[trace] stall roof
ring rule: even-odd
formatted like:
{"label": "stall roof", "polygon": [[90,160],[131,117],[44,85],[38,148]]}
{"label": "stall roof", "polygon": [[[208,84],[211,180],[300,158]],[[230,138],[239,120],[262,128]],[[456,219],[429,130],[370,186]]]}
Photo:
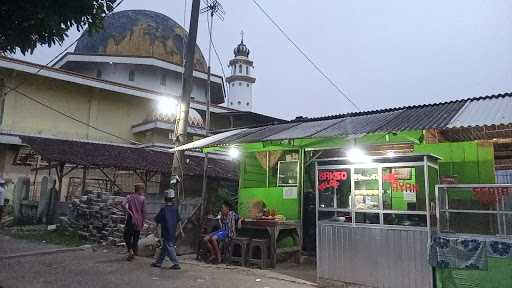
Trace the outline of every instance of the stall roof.
{"label": "stall roof", "polygon": [[512,123],[512,97],[508,94],[507,96],[482,99],[476,99],[467,103],[458,113],[453,120],[449,123],[448,127],[452,128],[461,127],[486,126]]}
{"label": "stall roof", "polygon": [[226,137],[220,134],[214,139],[212,137],[201,140],[201,145],[197,142],[176,149],[183,149],[198,148],[210,146],[218,146],[231,144],[252,143],[264,141],[309,138],[315,138],[366,134],[380,132],[397,132],[409,130],[438,129],[461,127],[507,125],[512,123],[512,93],[507,93],[438,103],[401,107],[312,118],[302,118],[293,120],[286,123],[255,128],[231,131]]}
{"label": "stall roof", "polygon": [[[131,147],[130,145],[103,143],[30,136],[19,136],[23,144],[30,146],[32,150],[41,155],[44,160],[91,167],[108,168],[114,168],[130,170],[144,170],[163,173],[168,172],[171,166],[172,153],[164,151],[137,147]],[[208,175],[212,177],[227,179],[238,179],[238,170],[236,164],[231,161],[221,159],[209,158]],[[187,163],[185,171],[186,175],[202,175],[203,171],[203,157],[191,155],[186,155]]]}

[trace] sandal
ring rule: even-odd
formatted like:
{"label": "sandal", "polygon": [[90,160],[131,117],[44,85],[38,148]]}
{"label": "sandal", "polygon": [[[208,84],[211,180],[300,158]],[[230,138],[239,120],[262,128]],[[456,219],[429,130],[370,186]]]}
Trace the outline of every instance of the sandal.
{"label": "sandal", "polygon": [[216,257],[214,256],[212,256],[205,262],[209,264],[214,264],[215,260],[216,262]]}

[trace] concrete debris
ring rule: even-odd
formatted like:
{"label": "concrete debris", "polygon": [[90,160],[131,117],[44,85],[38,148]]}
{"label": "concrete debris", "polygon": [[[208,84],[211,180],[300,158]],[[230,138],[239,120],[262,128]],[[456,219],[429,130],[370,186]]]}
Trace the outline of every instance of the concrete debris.
{"label": "concrete debris", "polygon": [[[69,206],[70,210],[70,217],[59,217],[59,223],[64,229],[77,230],[79,234],[83,239],[97,243],[101,245],[121,246],[125,245],[123,238],[124,229],[126,218],[126,212],[122,205],[125,198],[120,196],[113,196],[106,193],[97,193],[97,194],[85,196],[72,200]],[[144,225],[144,229],[141,233],[141,236],[148,235],[152,223],[147,221]]]}
{"label": "concrete debris", "polygon": [[138,241],[138,256],[147,257],[152,257],[156,254],[157,248],[160,248],[160,243],[159,238],[158,238],[153,234],[151,234],[146,237]]}

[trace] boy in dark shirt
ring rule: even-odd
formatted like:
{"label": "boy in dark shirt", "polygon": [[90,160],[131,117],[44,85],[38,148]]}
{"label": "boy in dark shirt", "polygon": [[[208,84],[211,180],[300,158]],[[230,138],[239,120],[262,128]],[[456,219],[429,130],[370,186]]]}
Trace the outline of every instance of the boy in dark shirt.
{"label": "boy in dark shirt", "polygon": [[155,219],[157,224],[161,225],[161,230],[162,246],[159,257],[155,262],[150,265],[153,267],[161,267],[167,255],[173,264],[170,269],[177,270],[181,269],[176,256],[176,241],[177,231],[182,234],[181,218],[177,207],[174,202],[174,191],[170,190],[165,198],[166,205],[161,208]]}

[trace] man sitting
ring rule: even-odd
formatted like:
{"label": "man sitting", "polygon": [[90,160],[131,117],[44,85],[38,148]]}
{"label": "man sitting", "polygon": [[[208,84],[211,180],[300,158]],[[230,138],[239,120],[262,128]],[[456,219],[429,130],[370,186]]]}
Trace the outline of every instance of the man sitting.
{"label": "man sitting", "polygon": [[213,264],[220,263],[222,260],[221,254],[219,246],[219,242],[236,237],[236,229],[241,227],[241,219],[238,214],[233,211],[230,202],[224,201],[222,209],[219,214],[219,219],[220,229],[211,233],[204,238],[209,250],[211,256],[208,261],[208,262]]}

